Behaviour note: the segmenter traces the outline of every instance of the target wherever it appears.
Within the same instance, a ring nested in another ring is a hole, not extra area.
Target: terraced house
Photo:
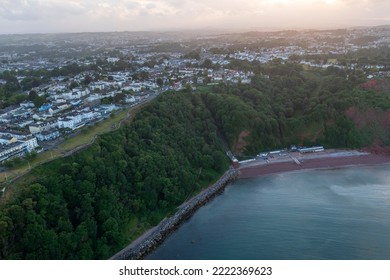
[[[5,137],[3,136],[0,140],[0,162],[1,164],[5,162],[7,160],[17,157],[21,157],[31,152],[37,147],[38,147],[37,138],[35,137],[31,137],[24,140],[18,140],[14,137]]]

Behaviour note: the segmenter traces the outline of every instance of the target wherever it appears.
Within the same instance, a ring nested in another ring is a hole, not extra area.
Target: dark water
[[[184,224],[163,243],[157,250],[147,257],[147,259],[286,259],[294,260],[317,259],[390,259],[390,165],[365,167],[330,170],[318,170],[272,175],[251,179],[240,180],[229,186],[222,195],[197,211],[193,217]]]

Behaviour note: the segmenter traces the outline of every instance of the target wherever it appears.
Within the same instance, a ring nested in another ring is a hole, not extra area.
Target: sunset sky
[[[225,0],[65,0],[0,0],[0,34],[21,33],[117,31],[179,30],[212,28],[221,29],[248,30],[316,28],[331,28],[390,24],[390,0]]]

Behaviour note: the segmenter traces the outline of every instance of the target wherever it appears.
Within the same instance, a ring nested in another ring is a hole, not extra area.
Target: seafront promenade
[[[370,165],[390,163],[390,155],[380,155],[362,151],[352,150],[327,150],[322,152],[306,154],[301,154],[297,152],[284,154],[275,156],[266,160],[264,159],[258,158],[240,163],[239,169],[240,173],[240,178],[250,178],[263,175],[292,171],[312,169],[333,168],[361,165]]]

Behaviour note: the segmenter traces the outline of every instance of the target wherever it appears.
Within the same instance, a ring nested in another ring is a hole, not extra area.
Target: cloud
[[[83,5],[83,1],[70,0],[68,1],[51,0],[47,1],[31,0],[2,0],[0,3],[0,15],[1,17],[11,21],[16,20],[26,21],[43,19],[48,18],[55,18],[59,16],[76,15],[80,14],[86,11],[86,7]]]
[[[182,28],[201,28],[206,26],[221,27],[254,27],[258,26],[267,27],[304,27],[335,26],[339,24],[345,26],[357,25],[367,23],[376,24],[374,19],[378,19],[378,23],[387,18],[390,7],[390,1],[386,0],[245,0],[105,0],[0,0],[0,33],[8,33],[13,28],[23,32],[23,25],[25,30],[38,29],[47,30],[50,26],[50,30],[71,31],[78,27],[82,31],[136,30]]]

